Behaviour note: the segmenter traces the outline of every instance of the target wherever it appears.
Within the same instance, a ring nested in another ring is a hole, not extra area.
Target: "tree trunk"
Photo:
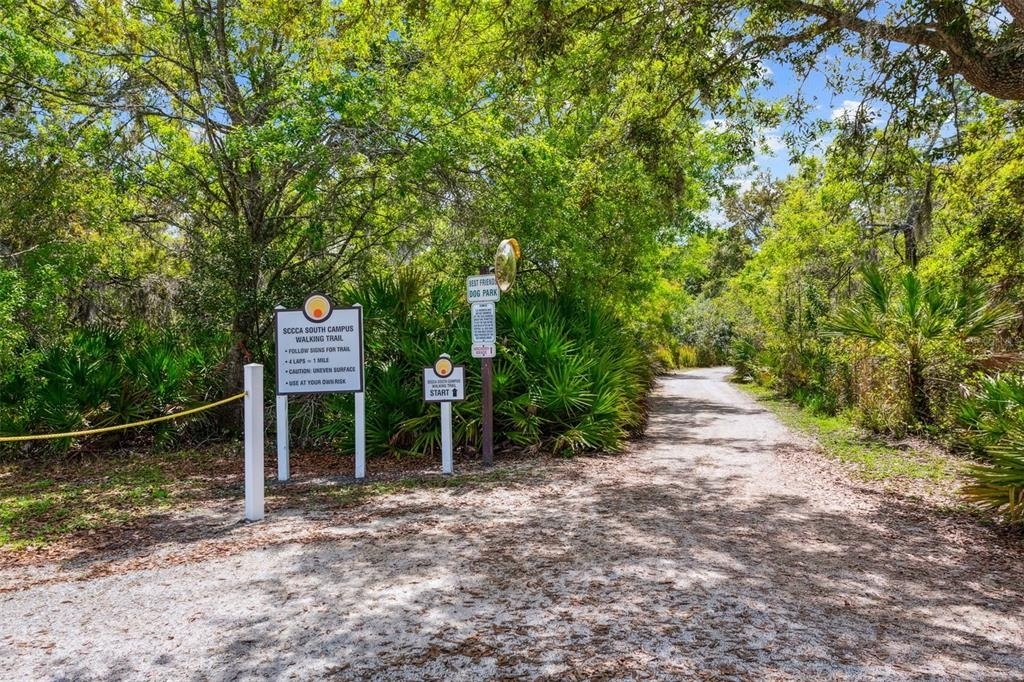
[[[912,349],[910,359],[908,363],[908,388],[911,405],[912,416],[917,423],[924,424],[929,424],[933,423],[928,395],[926,389],[925,366],[918,349]]]

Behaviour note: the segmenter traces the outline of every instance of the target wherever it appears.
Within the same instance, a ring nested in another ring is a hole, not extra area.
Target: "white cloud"
[[[753,186],[753,178],[749,177],[735,179],[730,183],[742,194],[747,193]]]
[[[713,118],[703,122],[704,129],[710,131],[718,133],[724,132],[730,129],[732,124],[727,118]]]
[[[763,142],[765,146],[773,155],[785,149],[786,146],[781,135],[776,132],[765,132],[763,135]]]
[[[843,99],[843,105],[833,110],[830,117],[835,121],[852,121],[857,118],[857,114],[865,103],[857,99]],[[866,113],[870,116],[870,111]]]

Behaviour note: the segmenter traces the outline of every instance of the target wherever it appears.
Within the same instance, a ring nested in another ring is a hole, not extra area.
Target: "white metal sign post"
[[[276,438],[278,481],[283,482],[290,480],[290,453],[289,414],[288,395],[277,394],[276,399],[275,421],[276,425]],[[287,310],[282,306],[276,306],[275,311]]]
[[[258,364],[246,364],[244,368],[244,430],[245,434],[244,449],[245,473],[245,514],[247,521],[261,521],[265,514],[264,491],[265,482],[264,459],[264,439],[263,366]]]
[[[290,459],[288,395],[276,395],[276,436],[277,458],[278,481],[284,482],[290,480]]]
[[[355,478],[365,478],[365,413],[363,328],[362,308],[358,305],[347,308],[334,308],[325,295],[313,294],[307,298],[302,308],[297,310],[277,309],[275,313],[276,339],[276,370],[279,467],[279,480],[285,480],[289,477],[287,432],[288,426],[287,395],[347,392],[355,393]]]
[[[465,367],[453,365],[448,354],[442,354],[432,367],[424,368],[424,401],[429,402],[441,402],[442,474],[453,474],[452,402],[465,400]]]
[[[355,461],[354,470],[355,478],[360,481],[364,480],[366,475],[366,449],[365,426],[365,397],[363,377],[363,368],[364,364],[363,349],[362,305],[356,304],[352,307],[358,311],[358,334],[360,350],[360,375],[359,390],[354,393],[355,445]]]

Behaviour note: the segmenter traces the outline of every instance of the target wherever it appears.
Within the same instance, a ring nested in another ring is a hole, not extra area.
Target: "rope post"
[[[278,481],[284,482],[290,479],[289,423],[288,395],[276,395],[276,437]]]
[[[366,471],[366,440],[365,401],[365,385],[362,390],[354,393],[354,416],[355,456],[354,471],[355,479],[360,482],[365,481]],[[361,309],[361,304],[354,304],[353,307]],[[362,319],[362,314],[360,309],[360,322]]]
[[[264,494],[264,439],[263,366],[259,364],[246,364],[244,368],[244,382],[245,396],[244,403],[245,499],[245,518],[250,521],[263,520],[265,511]]]

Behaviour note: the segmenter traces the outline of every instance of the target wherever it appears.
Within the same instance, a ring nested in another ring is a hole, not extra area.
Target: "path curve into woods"
[[[494,679],[1020,679],[1024,671],[1024,604],[1020,549],[970,522],[918,509],[894,496],[865,489],[810,456],[807,446],[726,381],[726,369],[674,373],[662,379],[653,399],[649,436],[626,456],[552,463],[493,485],[415,490],[333,512],[276,511],[263,524],[226,524],[222,537],[158,547],[139,557],[0,574],[0,679],[314,679]]]

